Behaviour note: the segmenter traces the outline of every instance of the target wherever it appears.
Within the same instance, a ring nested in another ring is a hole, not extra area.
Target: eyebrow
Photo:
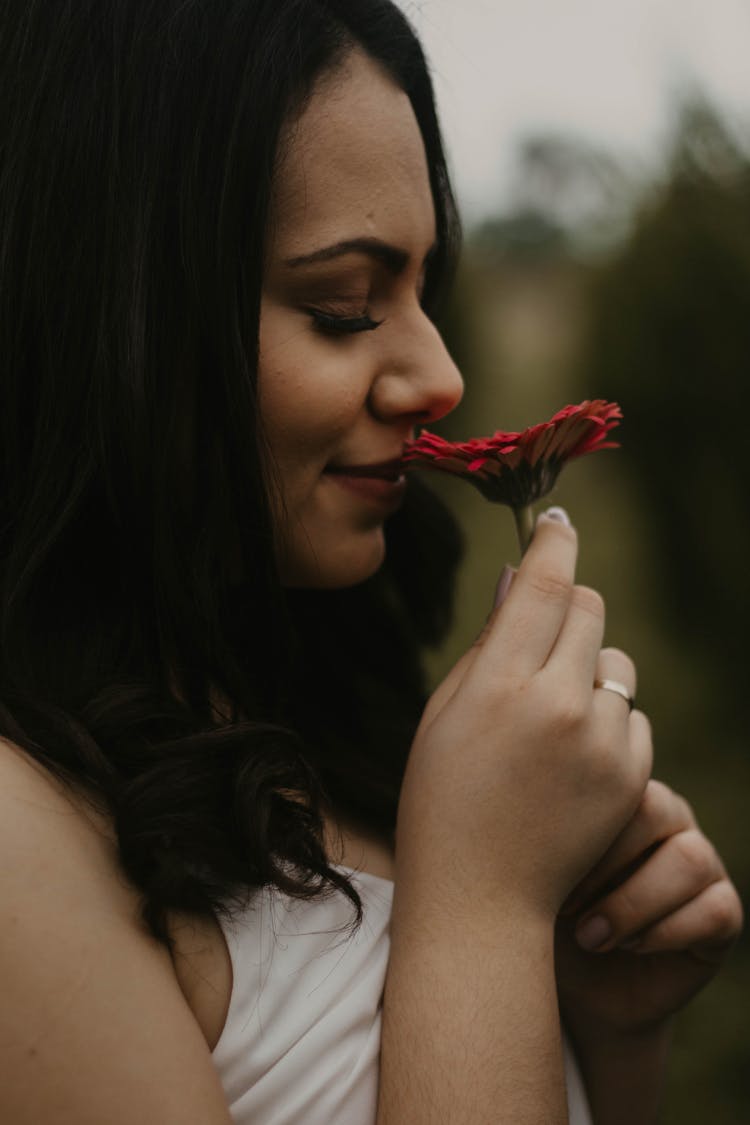
[[[356,252],[363,253],[382,263],[394,274],[402,273],[409,261],[409,256],[407,252],[375,238],[357,238],[343,241],[315,251],[310,254],[285,260],[287,266],[294,267],[328,261]],[[437,251],[437,243],[434,243],[425,258],[426,263]]]

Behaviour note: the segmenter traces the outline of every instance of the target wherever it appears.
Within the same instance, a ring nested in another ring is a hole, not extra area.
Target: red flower
[[[605,440],[610,431],[619,424],[622,414],[619,405],[601,400],[587,400],[578,405],[569,405],[544,422],[517,433],[499,431],[490,437],[452,443],[426,431],[405,449],[404,466],[409,469],[428,468],[456,475],[474,484],[487,499],[519,509],[527,507],[548,494],[554,486],[561,469],[567,461],[599,449],[618,447],[618,443]]]

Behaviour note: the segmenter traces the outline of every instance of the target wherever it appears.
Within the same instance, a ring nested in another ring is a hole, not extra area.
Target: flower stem
[[[522,555],[525,553],[532,539],[535,523],[533,511],[531,504],[517,508],[513,507],[513,512],[515,520],[517,533]]]

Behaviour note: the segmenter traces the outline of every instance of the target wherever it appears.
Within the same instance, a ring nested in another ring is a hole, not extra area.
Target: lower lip
[[[395,481],[376,477],[348,476],[343,473],[328,473],[324,474],[342,487],[364,499],[382,505],[394,505],[400,501],[406,488],[406,476],[401,474]]]

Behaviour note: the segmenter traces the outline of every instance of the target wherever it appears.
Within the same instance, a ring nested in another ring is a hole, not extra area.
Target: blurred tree
[[[478,261],[489,268],[501,268],[506,264],[533,267],[582,255],[587,258],[604,254],[627,235],[634,200],[638,197],[637,182],[621,161],[601,148],[577,136],[552,134],[536,134],[521,141],[517,151],[508,208],[504,214],[487,219],[474,230],[470,246]]]
[[[634,195],[634,182],[621,161],[600,147],[578,136],[561,134],[538,134],[525,139],[520,146],[516,169],[514,195],[521,205],[530,208],[568,232],[574,244],[583,239],[589,246],[601,238],[606,245],[621,235],[620,224],[629,212]]]
[[[585,382],[600,387],[598,393],[621,401],[628,430],[638,438],[631,464],[639,479],[644,511],[652,522],[663,604],[682,639],[704,652],[724,685],[721,712],[747,738],[747,639],[750,634],[750,597],[747,592],[750,548],[748,425],[750,410],[750,163],[706,100],[694,98],[682,107],[665,185],[642,207],[632,236],[620,254],[598,276]]]
[[[478,226],[472,235],[471,246],[481,264],[489,268],[500,268],[506,263],[521,264],[533,264],[564,256],[568,251],[568,238],[564,227],[545,212],[528,206],[522,206],[508,214],[488,219]]]

